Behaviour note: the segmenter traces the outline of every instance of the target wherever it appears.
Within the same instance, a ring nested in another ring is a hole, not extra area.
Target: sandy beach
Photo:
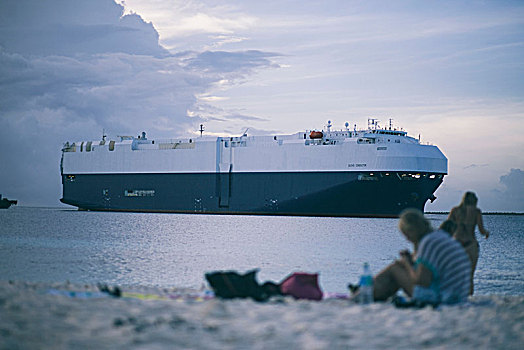
[[[251,300],[230,300],[206,299],[205,292],[145,287],[121,287],[124,297],[116,298],[101,292],[96,285],[84,285],[16,282],[0,281],[0,349],[156,349],[174,348],[195,349],[334,349],[357,348],[492,349],[521,349],[524,342],[524,296],[480,296],[472,298],[467,305],[450,307],[415,309],[399,309],[388,303],[375,303],[371,305],[358,305],[346,300],[330,299],[319,302],[294,300],[290,298],[275,299],[265,303],[258,303]]]

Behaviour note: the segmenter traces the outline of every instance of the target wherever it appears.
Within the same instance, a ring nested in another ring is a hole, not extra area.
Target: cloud
[[[233,33],[235,30],[248,28],[254,25],[256,18],[244,16],[233,19],[221,18],[203,13],[198,13],[190,17],[182,18],[178,25],[177,23],[176,29],[179,35],[185,35],[193,33]]]
[[[115,0],[126,8],[126,13],[138,12],[145,15],[149,21],[154,22],[157,29],[161,34],[161,43],[169,49],[176,49],[180,50],[210,48],[215,49],[225,44],[238,43],[249,39],[247,35],[240,36],[236,33],[240,31],[248,33],[260,24],[261,18],[248,14],[249,10],[245,11],[241,10],[239,4],[228,3],[224,4],[213,1],[165,1]]]
[[[503,193],[506,198],[511,201],[514,201],[521,210],[524,210],[524,172],[520,169],[511,169],[509,173],[504,175],[500,177],[500,183],[506,187],[506,189]]]
[[[239,114],[235,114],[231,115],[225,117],[228,119],[236,119],[246,121],[267,121],[267,119],[254,116],[251,116]]]
[[[472,173],[467,176],[467,181],[465,182],[455,178],[453,185],[447,187],[445,182],[442,187],[446,192],[445,198],[441,198],[445,203],[439,203],[441,210],[447,210],[458,203],[464,192],[469,191],[476,192],[479,198],[479,206],[483,211],[494,212],[492,211],[513,212],[524,212],[524,171],[518,168],[513,168],[507,173],[498,176],[499,181],[497,182],[478,184],[475,180],[482,177],[482,173],[489,170],[482,168],[474,168]]]
[[[275,53],[264,52],[256,50],[250,50],[246,51],[238,52],[214,51],[206,51],[199,54],[186,60],[188,68],[199,71],[203,71],[215,73],[232,73],[243,74],[256,68],[270,68],[268,67],[279,68],[278,64],[273,63],[269,58],[280,56],[279,54]]]
[[[486,167],[490,165],[488,164],[471,164],[462,168],[465,170],[468,169],[472,169],[477,168]]]
[[[54,0],[50,1],[26,0],[6,0],[0,3],[0,22],[4,25],[0,26],[0,45],[9,51],[23,54],[40,55],[74,55],[82,53],[90,54],[116,52],[132,54],[144,54],[156,56],[166,55],[167,51],[158,44],[158,34],[150,23],[146,23],[136,14],[123,15],[123,7],[111,1],[104,1]]]
[[[248,39],[246,37],[242,37],[227,35],[219,35],[217,36],[213,36],[210,38],[214,41],[213,42],[212,44],[207,46],[207,48],[212,49],[216,49],[224,45],[228,44],[239,43],[244,41]]]
[[[124,8],[110,0],[58,0],[48,1],[9,0],[0,2],[0,134],[0,175],[1,193],[20,200],[21,205],[56,205],[61,194],[59,167],[61,145],[67,141],[95,140],[101,137],[103,129],[111,138],[121,134],[134,135],[144,130],[153,137],[172,137],[185,135],[196,130],[199,123],[206,120],[214,106],[199,101],[198,96],[209,96],[209,90],[219,85],[226,86],[240,82],[259,68],[277,67],[269,60],[274,54],[258,51],[170,53],[158,44],[158,35],[151,23],[147,23],[137,14],[123,15]],[[237,119],[255,118],[224,111]]]
[[[169,116],[182,125],[192,123],[185,113],[196,101],[195,93],[203,92],[213,80],[186,72],[174,58],[156,58],[152,56],[140,56],[124,54],[108,54],[71,57],[65,56],[48,56],[28,57],[5,52],[0,52],[0,73],[2,77],[0,88],[0,98],[4,118],[36,117],[38,111],[47,110],[60,112],[56,120],[48,122],[59,129],[74,121],[91,119],[106,130],[123,131],[155,125],[157,119]]]
[[[190,114],[201,118],[209,122],[229,123],[229,127],[234,126],[241,129],[246,127],[242,122],[267,122],[269,119],[257,116],[248,115],[241,110],[221,108],[204,102],[207,100],[205,98],[200,100],[194,107]],[[219,124],[215,124],[215,129]],[[219,132],[215,130],[214,132]]]

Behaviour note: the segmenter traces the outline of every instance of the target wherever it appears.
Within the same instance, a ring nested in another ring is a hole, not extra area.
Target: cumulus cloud
[[[509,201],[513,202],[516,208],[521,208],[518,210],[524,210],[524,172],[520,169],[511,169],[509,173],[504,175],[500,177],[500,183],[504,185],[506,189],[503,193],[504,197]]]
[[[205,107],[213,108],[210,104],[200,103],[197,96],[205,96],[209,89],[222,81],[229,83],[239,81],[258,68],[272,67],[271,57],[275,55],[258,51],[169,53],[158,43],[158,34],[151,23],[147,23],[137,14],[124,14],[124,7],[110,0],[55,0],[49,1],[5,0],[0,3],[0,126],[0,193],[19,199],[22,205],[56,205],[61,194],[59,168],[61,145],[66,141],[98,139],[104,130],[110,136],[121,134],[135,134],[143,130],[156,137],[170,137],[183,135],[192,130],[209,115]],[[235,113],[220,111],[226,116]]]
[[[246,11],[242,10],[239,5],[250,5],[243,2],[236,4],[232,1],[225,3],[214,1],[167,1],[115,0],[126,8],[126,13],[132,13],[136,11],[147,16],[147,18],[155,23],[155,27],[161,32],[161,43],[170,49],[183,47],[190,49],[205,47],[215,49],[226,44],[242,42],[249,39],[249,35],[238,36],[238,32],[248,33],[260,25],[261,19],[248,13],[250,11],[247,7]]]
[[[81,53],[89,54],[115,52],[134,54],[143,54],[159,56],[168,53],[158,43],[158,34],[151,23],[145,23],[137,14],[130,14],[123,16],[123,8],[112,1],[103,1],[55,0],[49,1],[27,0],[3,0],[0,4],[0,45],[7,50],[23,54],[64,55],[75,55]]]
[[[498,185],[480,187],[476,189],[471,189],[478,193],[479,199],[479,204],[483,211],[523,212],[524,212],[524,171],[518,168],[513,168],[508,172],[498,177],[499,179]]]

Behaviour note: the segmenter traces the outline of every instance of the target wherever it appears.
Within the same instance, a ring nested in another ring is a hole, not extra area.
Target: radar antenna
[[[202,138],[203,132],[205,129],[203,124],[200,124],[200,129],[199,130]]]

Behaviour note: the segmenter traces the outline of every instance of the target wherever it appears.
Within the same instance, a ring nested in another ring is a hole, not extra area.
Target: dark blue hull
[[[3,198],[1,199],[0,200],[0,209],[8,209],[10,206],[18,204],[16,200],[10,200]]]
[[[317,172],[302,172],[298,173],[237,173],[207,174],[203,173],[179,174],[64,174],[62,178],[63,186],[63,195],[62,202],[86,210],[160,212],[234,214],[279,215],[324,216],[359,216],[392,217],[397,216],[403,209],[412,207],[423,210],[427,199],[434,199],[433,194],[443,180],[443,174],[419,174],[415,175],[400,173]]]

